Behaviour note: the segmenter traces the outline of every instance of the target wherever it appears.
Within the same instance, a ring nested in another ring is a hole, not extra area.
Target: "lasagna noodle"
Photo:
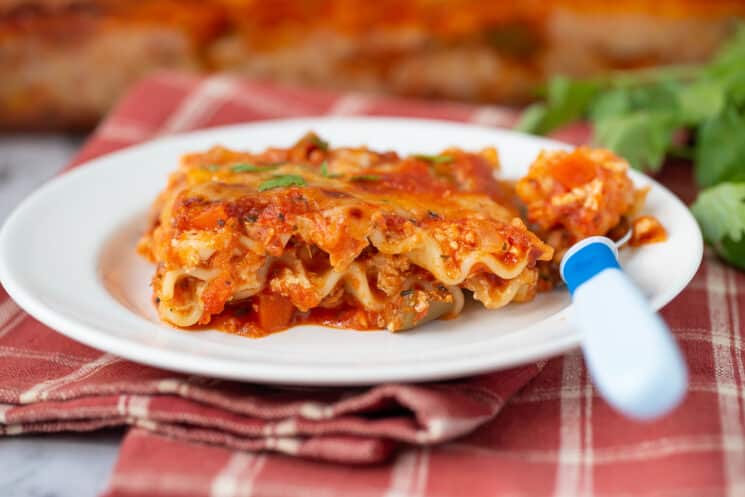
[[[463,288],[468,289],[489,308],[497,308],[513,300],[528,300],[536,292],[536,261],[550,259],[553,251],[526,228],[493,177],[499,158],[493,149],[473,154],[450,148],[436,159],[425,157],[402,158],[391,152],[379,153],[362,148],[328,149],[319,137],[308,136],[289,149],[271,149],[259,154],[245,154],[218,147],[203,154],[187,155],[155,205],[153,224],[139,246],[142,253],[158,264],[153,287],[161,318],[180,327],[208,324],[228,307],[245,309],[250,318],[262,312],[263,295],[272,295],[291,307],[289,324],[311,321],[322,312],[348,316],[335,323],[349,327],[403,329],[437,317],[455,317],[463,307]],[[266,189],[266,183],[293,177],[292,184]]]

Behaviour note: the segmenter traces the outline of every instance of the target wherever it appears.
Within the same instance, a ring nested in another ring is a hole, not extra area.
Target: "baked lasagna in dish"
[[[473,101],[521,103],[535,98],[535,89],[555,74],[584,77],[615,71],[667,64],[690,64],[707,60],[745,17],[745,3],[741,0],[490,0],[111,0],[1,0],[0,13],[0,128],[43,128],[90,127],[136,82],[155,71],[164,70],[204,74],[225,73],[306,86]]]
[[[260,153],[239,152],[220,147],[185,156],[154,205],[151,225],[139,244],[138,251],[158,265],[151,285],[160,318],[179,327],[209,326],[249,336],[259,336],[297,324],[315,323],[344,328],[404,330],[434,319],[456,317],[464,306],[464,290],[489,309],[532,299],[539,289],[549,289],[558,281],[552,274],[556,251],[585,236],[605,234],[622,225],[643,200],[627,176],[628,165],[610,152],[586,149],[542,154],[517,186],[494,177],[499,168],[498,152],[491,147],[474,153],[452,148],[435,155],[400,156],[394,152],[376,152],[363,147],[333,147],[312,132],[289,148],[270,148]]]

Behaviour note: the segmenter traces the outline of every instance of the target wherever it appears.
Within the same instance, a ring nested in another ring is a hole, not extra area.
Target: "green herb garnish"
[[[342,176],[341,174],[331,173],[330,172],[329,174],[327,161],[323,161],[320,168],[320,173],[321,171],[322,176],[329,178],[338,178]]]
[[[276,168],[280,164],[272,164],[263,166],[259,166],[254,164],[246,163],[239,163],[241,164],[236,164],[231,167],[231,171],[235,173],[248,172],[258,172],[270,170]]]
[[[634,168],[654,173],[661,168],[665,158],[669,156],[692,159],[697,184],[704,189],[692,208],[706,238],[722,258],[737,266],[745,268],[745,206],[745,48],[745,24],[739,27],[731,40],[723,45],[708,64],[685,65],[616,72],[597,78],[578,80],[561,77],[553,78],[544,89],[545,101],[533,105],[525,111],[517,127],[524,131],[545,134],[579,119],[587,119],[593,126],[593,144],[612,150],[629,161]]]
[[[432,163],[433,164],[445,164],[450,163],[454,161],[454,157],[447,155],[442,154],[434,155],[416,154],[412,156],[417,159]]]
[[[258,187],[258,191],[261,192],[272,189],[293,186],[304,186],[306,183],[303,177],[298,175],[280,175],[272,178],[261,183]]]
[[[316,135],[312,135],[311,138],[311,142],[319,149],[323,151],[327,151],[329,147],[329,143]]]
[[[400,292],[400,296],[405,297],[411,295],[415,293],[415,290],[411,289],[407,289]]]
[[[373,182],[382,180],[381,176],[372,174],[365,174],[367,175],[362,175],[352,176],[349,181],[369,182]]]
[[[704,190],[700,193],[695,203],[691,206],[691,210],[701,226],[705,240],[714,247],[717,252],[723,259],[736,266],[745,269],[745,183],[723,183],[723,184]]]

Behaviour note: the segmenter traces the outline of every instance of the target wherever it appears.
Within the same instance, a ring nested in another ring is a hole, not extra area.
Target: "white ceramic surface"
[[[215,331],[185,332],[159,323],[149,300],[152,268],[134,253],[134,244],[143,228],[146,210],[183,153],[221,144],[236,148],[260,150],[268,146],[288,145],[312,128],[337,146],[366,144],[375,149],[393,149],[402,153],[433,153],[452,144],[469,150],[494,145],[500,150],[504,178],[519,178],[541,149],[567,147],[560,143],[502,130],[434,121],[381,118],[310,118],[225,127],[164,138],[103,157],[50,182],[24,201],[12,214],[0,232],[0,280],[15,300],[37,319],[79,341],[135,361],[179,371],[249,381],[304,385],[342,385],[442,379],[502,368],[553,355],[578,345],[581,339],[568,322],[569,293],[562,290],[540,295],[533,301],[490,312],[471,304],[457,320],[437,321],[405,333],[343,331],[315,326],[300,326],[256,341]],[[702,244],[699,228],[683,204],[666,189],[645,176],[631,172],[637,186],[652,185],[645,211],[661,219],[670,234],[667,242],[624,251],[621,258],[624,267],[658,309],[684,289],[701,262]]]

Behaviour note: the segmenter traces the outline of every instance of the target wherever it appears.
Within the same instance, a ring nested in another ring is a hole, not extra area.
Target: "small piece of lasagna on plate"
[[[557,284],[555,253],[582,237],[607,233],[630,225],[629,218],[643,201],[643,193],[636,192],[626,173],[627,163],[606,151],[544,152],[517,186],[494,178],[499,166],[497,150],[489,148],[474,153],[451,148],[436,155],[399,156],[396,152],[377,152],[364,148],[333,148],[312,132],[289,148],[271,148],[255,154],[214,147],[206,152],[186,155],[155,203],[151,225],[139,244],[139,252],[158,265],[152,282],[154,298],[161,319],[179,327],[212,327],[249,336],[260,336],[298,324],[313,323],[342,328],[404,330],[435,319],[456,317],[464,306],[464,289],[489,310],[532,299],[538,290],[546,290]]]

